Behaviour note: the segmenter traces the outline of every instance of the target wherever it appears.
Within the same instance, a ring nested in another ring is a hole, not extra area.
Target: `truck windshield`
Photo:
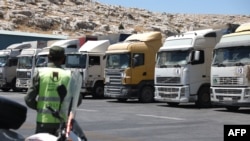
[[[127,68],[131,66],[130,59],[131,61],[130,57],[130,53],[127,53],[123,54],[108,54],[107,57],[106,68],[112,68],[123,69]]]
[[[8,56],[0,56],[0,67],[1,67],[5,66],[7,62]]]
[[[214,57],[212,65],[215,66],[223,67],[224,66],[240,66],[249,65],[250,63],[250,46],[244,46],[239,47],[234,47],[220,48],[215,50],[214,53]]]
[[[172,67],[179,67],[187,64],[188,62],[188,58],[190,51],[191,50],[186,50],[182,51],[178,50],[180,51],[163,51],[158,53],[157,57],[157,61],[156,66],[157,68]]]
[[[36,62],[36,67],[46,67],[48,62],[48,58],[47,55],[39,55]]]
[[[17,68],[22,69],[31,69],[32,67],[32,63],[33,57],[31,56],[21,56],[23,57],[19,57],[18,60]]]
[[[67,54],[66,58],[65,67],[68,68],[86,68],[86,57],[87,59],[86,55],[78,54]]]

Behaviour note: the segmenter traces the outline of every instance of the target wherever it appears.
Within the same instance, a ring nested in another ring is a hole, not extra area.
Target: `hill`
[[[41,33],[52,34],[59,34],[72,36],[91,35],[96,35],[114,33],[133,33],[149,31],[160,31],[165,36],[169,36],[178,32],[184,32],[190,30],[223,26],[229,23],[236,24],[240,24],[250,22],[250,15],[218,15],[184,14],[158,13],[152,12],[144,9],[132,8],[125,8],[121,6],[115,6],[102,4],[96,1],[90,0],[0,0],[0,29],[3,30],[17,31]]]

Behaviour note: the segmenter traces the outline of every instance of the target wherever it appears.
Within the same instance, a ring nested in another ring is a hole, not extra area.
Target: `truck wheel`
[[[141,94],[139,96],[139,101],[143,103],[149,103],[154,101],[154,93],[153,89],[149,86],[145,86],[147,87],[143,87],[141,91]]]
[[[225,108],[229,111],[233,111],[232,112],[238,111],[240,107],[238,106],[228,106]]]
[[[210,87],[206,86],[204,87],[203,87],[199,90],[198,95],[198,100],[196,102],[196,106],[200,108],[206,108],[211,107],[210,91]]]
[[[1,88],[2,91],[7,92],[12,88]]]
[[[92,96],[94,97],[92,98],[103,98],[104,96],[104,86],[100,83],[96,83],[98,84],[95,84]]]
[[[13,91],[16,92],[21,92],[23,90],[21,88],[17,88],[16,85],[16,78],[12,80],[11,86]]]

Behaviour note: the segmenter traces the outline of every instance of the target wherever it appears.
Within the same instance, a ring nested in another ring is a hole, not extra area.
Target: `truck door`
[[[13,79],[14,78],[16,77],[16,73],[17,61],[19,59],[15,58],[10,58],[7,63],[6,72],[7,72],[6,75],[7,81],[10,83]]]
[[[101,73],[103,73],[101,68],[100,59],[101,59],[100,56],[89,56],[89,61],[88,59],[89,63],[88,61],[89,66],[88,66],[86,74],[87,76],[87,80],[95,82],[96,80],[101,79]]]
[[[138,83],[142,80],[145,80],[147,76],[148,75],[146,69],[147,71],[145,64],[145,57],[144,53],[133,53],[132,56],[132,77],[131,75],[132,80],[132,84],[140,84]]]

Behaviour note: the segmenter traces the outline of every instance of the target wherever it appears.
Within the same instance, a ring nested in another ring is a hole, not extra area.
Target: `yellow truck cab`
[[[140,102],[146,103],[154,101],[154,78],[155,56],[159,49],[162,45],[162,36],[160,32],[147,32],[149,33],[135,34],[130,36],[123,42],[114,44],[109,46],[106,52],[106,58],[105,79],[104,96],[106,97],[115,98],[119,101],[125,101],[128,99],[139,99]]]

